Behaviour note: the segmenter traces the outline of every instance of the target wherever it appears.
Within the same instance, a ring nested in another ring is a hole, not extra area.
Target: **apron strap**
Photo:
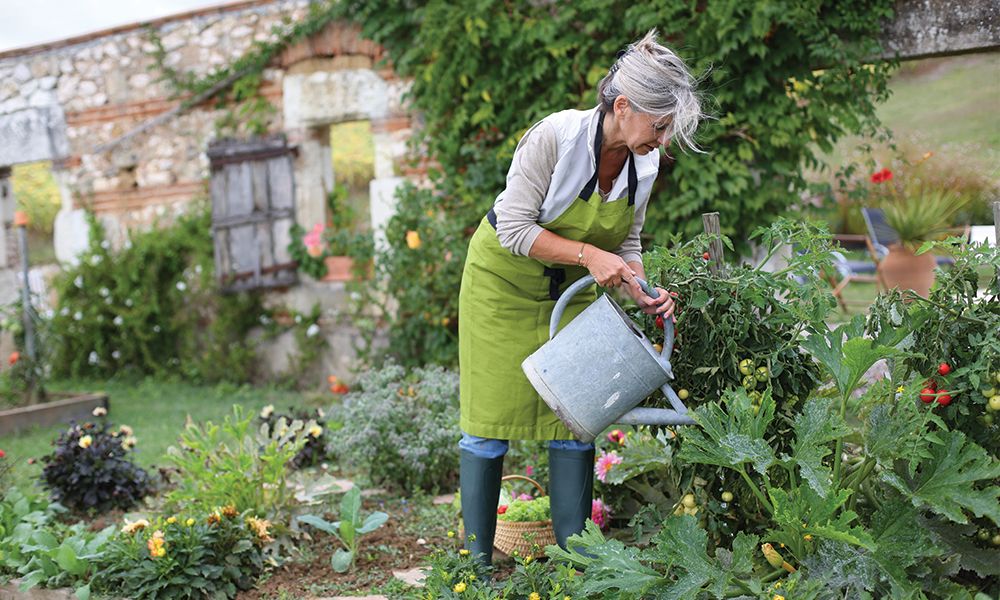
[[[549,293],[550,300],[558,300],[560,296],[560,286],[566,281],[566,272],[564,268],[556,268],[544,267],[543,275],[550,278]]]
[[[595,134],[594,148],[595,156],[595,170],[593,175],[581,191],[578,196],[587,202],[593,194],[598,182],[599,167],[603,137],[603,124],[606,113],[601,111]]]
[[[637,187],[637,174],[635,164],[635,154],[630,153],[628,161],[628,206],[634,206]]]

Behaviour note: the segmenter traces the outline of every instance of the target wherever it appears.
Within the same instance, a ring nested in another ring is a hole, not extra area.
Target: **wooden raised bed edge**
[[[43,427],[66,423],[72,420],[82,421],[93,417],[92,412],[96,407],[103,407],[109,410],[109,399],[107,394],[102,392],[87,393],[50,392],[50,396],[58,399],[39,404],[0,411],[0,435],[9,435],[36,426]]]

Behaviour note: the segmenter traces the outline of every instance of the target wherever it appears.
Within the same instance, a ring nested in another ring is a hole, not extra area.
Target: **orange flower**
[[[330,391],[336,394],[344,394],[348,392],[350,388],[346,384],[340,383],[336,383],[330,387]]]
[[[20,357],[20,353],[16,351],[13,351],[9,356],[8,361],[11,366],[15,365],[18,361]]]
[[[233,505],[228,505],[222,508],[222,515],[228,518],[235,518],[238,514],[236,507]]]
[[[411,249],[418,249],[421,245],[421,241],[420,236],[418,232],[414,230],[409,230],[406,234],[406,240],[407,246]]]
[[[147,543],[151,558],[159,558],[165,556],[166,553],[164,535],[162,531],[156,530]]]

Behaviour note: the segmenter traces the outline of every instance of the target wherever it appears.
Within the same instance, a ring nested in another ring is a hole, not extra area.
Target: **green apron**
[[[495,228],[496,218],[492,208],[472,237],[461,283],[459,305],[459,337],[461,428],[465,433],[484,438],[538,440],[572,439],[573,435],[547,406],[528,381],[520,366],[523,360],[548,340],[550,315],[563,288],[589,273],[585,267],[572,265],[553,265],[525,256],[514,255],[499,244]],[[635,158],[631,153],[628,162],[628,196],[605,203],[596,190],[598,170],[570,206],[553,221],[541,226],[566,239],[587,243],[607,251],[615,250],[625,240],[633,223],[636,183]],[[596,298],[596,288],[592,286],[574,297],[563,316],[559,327],[564,326]],[[602,128],[599,121],[595,138],[595,156],[599,163]]]

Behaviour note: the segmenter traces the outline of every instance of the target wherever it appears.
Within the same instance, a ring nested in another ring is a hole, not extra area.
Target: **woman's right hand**
[[[602,250],[588,243],[584,248],[583,264],[594,278],[599,285],[606,288],[619,287],[623,282],[627,284],[638,285],[635,281],[636,274],[622,258],[616,254]]]

